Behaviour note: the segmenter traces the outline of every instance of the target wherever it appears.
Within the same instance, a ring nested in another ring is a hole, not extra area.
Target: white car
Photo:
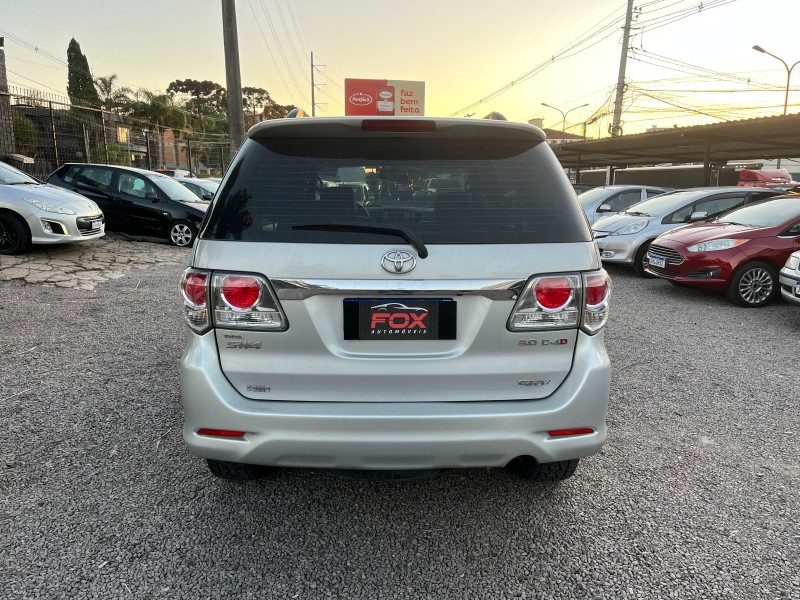
[[[18,254],[26,252],[32,244],[54,244],[97,239],[105,234],[104,215],[94,202],[78,194],[39,181],[5,163],[0,162],[0,254]]]
[[[800,250],[791,254],[779,274],[779,280],[782,298],[791,303],[800,305]]]

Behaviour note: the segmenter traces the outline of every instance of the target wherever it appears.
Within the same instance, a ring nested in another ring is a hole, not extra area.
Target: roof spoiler
[[[295,108],[287,114],[285,118],[293,118],[310,117],[307,112],[300,108]]]

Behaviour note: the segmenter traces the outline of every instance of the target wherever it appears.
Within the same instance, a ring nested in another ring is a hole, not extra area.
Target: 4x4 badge
[[[412,253],[404,250],[391,250],[384,254],[381,261],[382,268],[389,273],[398,274],[408,273],[414,269],[416,265],[416,259]]]

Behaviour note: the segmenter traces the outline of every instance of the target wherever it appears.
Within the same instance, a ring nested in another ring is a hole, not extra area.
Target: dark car
[[[78,193],[94,201],[104,213],[106,220],[106,230],[139,235],[165,238],[176,246],[191,246],[209,205],[171,177],[155,172],[136,168],[91,164],[74,164],[66,163],[49,177],[48,182]]]
[[[680,284],[716,290],[725,290],[729,300],[738,305],[748,307],[761,307],[778,294],[778,272],[792,253],[800,249],[800,196],[786,196],[769,199],[733,210],[711,220],[673,230],[656,238],[650,246],[647,255],[647,272]]]

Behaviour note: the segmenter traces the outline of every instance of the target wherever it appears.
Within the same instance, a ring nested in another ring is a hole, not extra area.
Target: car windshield
[[[187,202],[196,203],[201,200],[191,191],[169,176],[153,175],[149,175],[150,180],[172,200],[182,202]]]
[[[721,224],[736,224],[754,227],[776,227],[793,220],[800,218],[800,197],[792,197],[771,199],[736,209],[721,216],[716,220]]]
[[[4,163],[0,163],[0,184],[10,185],[31,184],[37,184],[40,182],[35,179],[13,167]]]
[[[706,191],[702,192],[685,190],[687,191],[679,191],[662,194],[631,206],[623,212],[638,215],[645,215],[657,217],[662,216],[680,207],[695,201],[701,198],[710,192]]]

